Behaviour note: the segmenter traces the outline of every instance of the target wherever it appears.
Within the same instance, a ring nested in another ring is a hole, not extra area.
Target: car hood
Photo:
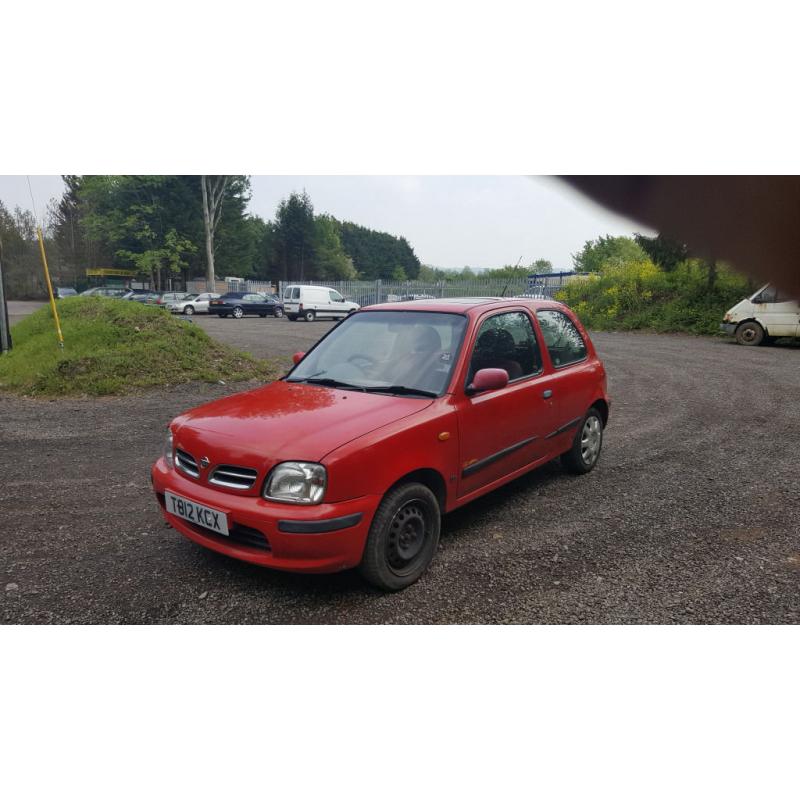
[[[212,464],[234,464],[261,470],[285,460],[321,461],[328,453],[353,440],[387,424],[419,412],[428,407],[432,401],[428,399],[399,397],[281,381],[277,381],[264,387],[223,398],[191,410],[176,418],[173,423],[176,447],[187,451],[197,459],[207,457]]]

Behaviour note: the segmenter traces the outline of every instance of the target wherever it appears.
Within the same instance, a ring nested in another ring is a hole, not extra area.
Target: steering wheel
[[[364,371],[373,367],[376,365],[376,360],[370,356],[365,354],[357,353],[350,356],[347,360],[348,363],[352,363],[358,368]],[[361,362],[366,362],[365,364],[361,363],[355,363],[360,361]]]

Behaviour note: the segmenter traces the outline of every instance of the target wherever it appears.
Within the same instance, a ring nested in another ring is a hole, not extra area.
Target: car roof
[[[365,306],[365,310],[398,311],[431,311],[457,313],[465,314],[469,313],[478,314],[486,311],[523,306],[530,308],[534,311],[547,308],[564,308],[563,304],[553,300],[528,298],[474,297],[472,298],[450,298],[428,299],[394,302]]]

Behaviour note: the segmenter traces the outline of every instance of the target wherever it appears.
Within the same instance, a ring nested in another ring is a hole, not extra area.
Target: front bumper
[[[724,322],[720,324],[720,330],[725,333],[732,336],[735,335],[736,330],[737,326],[735,323],[726,323]]]
[[[152,482],[164,517],[169,525],[191,540],[208,548],[232,557],[259,565],[287,571],[327,573],[348,569],[360,563],[371,522],[380,500],[379,496],[367,496],[338,503],[302,506],[271,502],[259,497],[233,495],[196,482],[167,467],[161,457],[151,469]],[[240,536],[223,537],[167,512],[164,500],[165,490],[225,512],[232,530],[247,532]],[[259,533],[263,535],[266,544],[254,546],[250,542],[260,542]]]

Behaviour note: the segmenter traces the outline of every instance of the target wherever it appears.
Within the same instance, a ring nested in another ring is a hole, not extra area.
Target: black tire
[[[193,306],[189,305],[189,306],[184,307],[183,312],[186,315],[190,315],[188,316],[194,315],[195,311]]]
[[[764,341],[765,335],[764,330],[758,322],[752,321],[748,321],[739,325],[736,330],[735,337],[738,344],[749,346],[758,346]]]
[[[280,307],[276,307],[274,310],[274,314],[275,318],[279,318],[283,317],[283,311]]]
[[[603,419],[597,408],[592,407],[581,421],[576,432],[571,448],[561,456],[562,465],[570,473],[580,475],[590,472],[596,465],[599,459],[602,447],[603,429]]]
[[[308,310],[304,312],[303,317],[306,322],[313,322],[316,318],[316,313],[312,310]]]
[[[368,582],[385,591],[398,591],[416,582],[428,567],[438,547],[441,525],[441,512],[437,499],[429,488],[419,483],[407,483],[390,490],[382,500],[371,525],[359,571]]]
[[[232,313],[233,317],[237,319],[241,319],[244,315],[244,311],[242,307],[237,306],[233,309]]]

